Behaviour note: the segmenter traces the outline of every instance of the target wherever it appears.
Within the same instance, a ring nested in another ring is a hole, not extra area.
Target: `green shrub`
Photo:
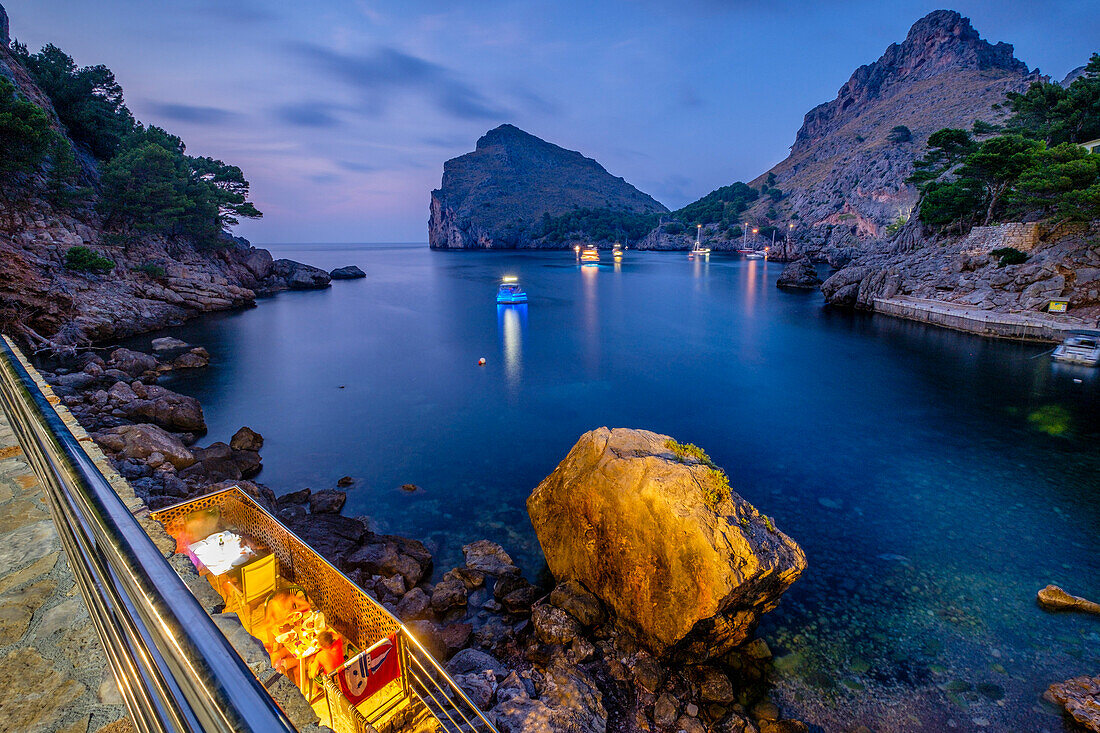
[[[153,263],[143,263],[143,264],[132,269],[138,272],[141,272],[155,279],[165,278],[166,274],[166,270],[162,267]]]
[[[668,449],[672,451],[679,461],[683,462],[685,458],[691,458],[711,468],[715,468],[715,465],[705,451],[692,443],[682,444],[670,438],[665,444]]]
[[[73,246],[66,252],[65,264],[68,269],[80,272],[107,273],[115,267],[115,262],[110,259],[87,247],[81,246]]]
[[[893,127],[887,137],[888,141],[895,144],[899,144],[911,141],[912,139],[912,132],[906,125],[898,125]]]
[[[47,155],[52,136],[48,116],[40,107],[22,97],[11,82],[0,75],[0,161],[0,173],[28,173],[34,171]]]
[[[722,469],[712,468],[708,470],[707,481],[703,484],[704,503],[713,510],[717,509],[721,502],[729,498],[731,493],[728,477]]]
[[[999,267],[1005,267],[1006,265],[1021,264],[1028,260],[1027,254],[1013,247],[1005,247],[989,251],[992,256],[999,258]]]

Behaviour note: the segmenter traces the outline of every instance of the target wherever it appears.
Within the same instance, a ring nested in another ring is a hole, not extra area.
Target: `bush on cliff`
[[[1100,137],[1100,55],[1093,54],[1083,74],[1067,87],[1051,82],[1034,82],[1025,93],[1008,93],[1008,103],[1014,114],[1006,124],[1010,131],[1045,141],[1051,147],[1067,142],[1081,143]]]
[[[47,115],[40,107],[24,99],[17,93],[13,84],[0,75],[0,168],[0,172],[11,174],[32,172],[43,160],[49,148],[52,136]]]
[[[1019,264],[1026,262],[1028,258],[1027,254],[1013,247],[1004,247],[991,250],[989,254],[999,259],[998,267],[1004,267],[1008,265]]]
[[[73,246],[66,252],[65,263],[66,267],[71,270],[81,272],[104,273],[111,271],[115,266],[115,262],[91,249],[83,246]]]

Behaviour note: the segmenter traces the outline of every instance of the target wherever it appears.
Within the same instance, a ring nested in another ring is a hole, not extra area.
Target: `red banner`
[[[398,679],[401,673],[397,635],[396,633],[373,645],[366,651],[349,660],[334,673],[335,680],[343,693],[354,706],[372,696],[388,684]]]

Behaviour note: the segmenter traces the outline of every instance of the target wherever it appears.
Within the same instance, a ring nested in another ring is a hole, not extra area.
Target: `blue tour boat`
[[[516,277],[509,276],[504,278],[499,287],[497,295],[497,305],[525,304],[529,301],[526,293],[519,284]]]

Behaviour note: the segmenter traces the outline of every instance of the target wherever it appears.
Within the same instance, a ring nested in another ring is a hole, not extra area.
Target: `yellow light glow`
[[[503,282],[507,283],[512,282],[518,282],[518,278],[514,276],[506,276],[503,278]]]

